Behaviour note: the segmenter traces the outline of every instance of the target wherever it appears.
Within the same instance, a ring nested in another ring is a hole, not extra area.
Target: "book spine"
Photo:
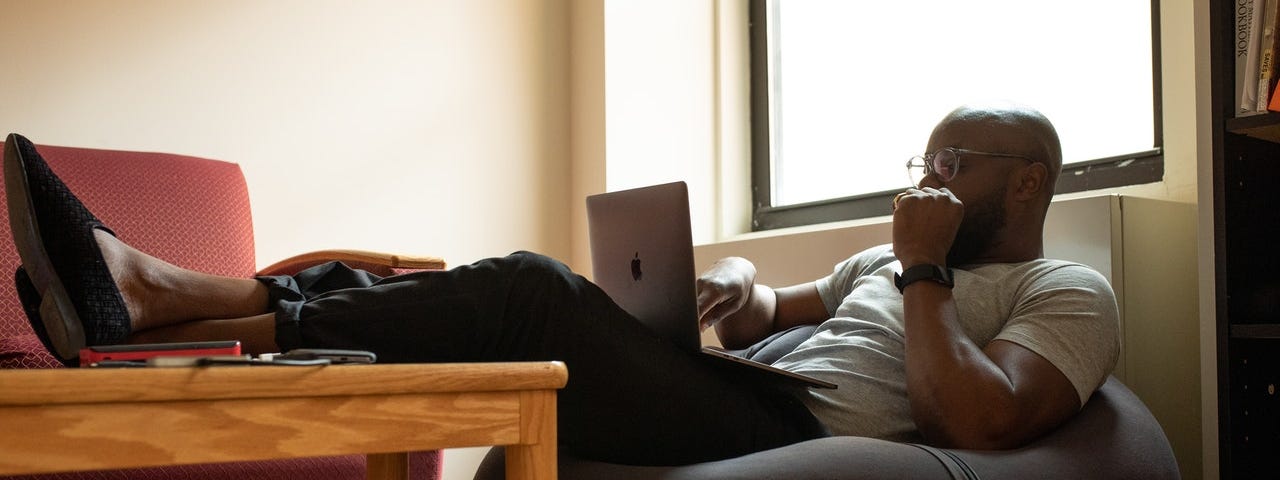
[[[1277,12],[1279,0],[1265,0],[1265,9],[1263,10],[1262,27],[1260,42],[1261,51],[1259,67],[1258,89],[1255,113],[1265,113],[1268,109],[1271,92],[1272,79],[1275,74],[1275,63],[1274,59],[1276,46]]]
[[[1237,116],[1242,116],[1254,113],[1254,105],[1256,105],[1258,60],[1257,58],[1259,26],[1257,25],[1260,15],[1255,15],[1255,5],[1259,0],[1236,0],[1236,64]]]
[[[1235,0],[1235,20],[1236,24],[1234,49],[1235,55],[1235,94],[1234,99],[1238,100],[1243,98],[1243,85],[1241,81],[1244,77],[1244,66],[1246,61],[1248,40],[1252,13],[1252,0]]]

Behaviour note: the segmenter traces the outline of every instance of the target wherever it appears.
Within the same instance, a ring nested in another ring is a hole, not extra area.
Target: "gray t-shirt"
[[[922,440],[911,417],[906,385],[904,329],[902,297],[893,282],[894,273],[902,270],[889,245],[868,249],[837,265],[832,275],[816,281],[817,289],[832,318],[820,324],[813,336],[774,364],[781,368],[802,373],[839,384],[838,390],[810,389],[800,397],[816,417],[835,435],[865,436],[898,441]],[[981,265],[955,271],[954,296],[962,329],[977,346],[984,346],[994,339],[1006,340],[1032,350],[1056,366],[1073,384],[1083,404],[1115,366],[1119,350],[1118,311],[1113,291],[1105,278],[1085,265],[1057,260],[1040,259],[1022,263]]]

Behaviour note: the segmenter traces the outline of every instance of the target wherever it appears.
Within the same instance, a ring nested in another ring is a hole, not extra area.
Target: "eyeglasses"
[[[960,168],[960,157],[966,155],[1011,158],[1017,158],[1032,162],[1036,161],[1026,156],[1014,154],[986,152],[950,147],[946,147],[931,153],[910,158],[906,165],[912,185],[919,185],[924,178],[931,174],[936,174],[942,182],[948,182],[955,178]]]

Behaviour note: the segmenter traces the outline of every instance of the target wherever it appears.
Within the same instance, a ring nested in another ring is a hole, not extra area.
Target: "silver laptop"
[[[770,381],[819,388],[836,388],[835,384],[781,369],[708,347],[701,347],[697,315],[694,257],[691,235],[687,188],[684,182],[672,183],[590,196],[586,199],[594,280],[617,304],[649,328],[684,349],[703,352],[710,360],[752,375],[763,375]]]

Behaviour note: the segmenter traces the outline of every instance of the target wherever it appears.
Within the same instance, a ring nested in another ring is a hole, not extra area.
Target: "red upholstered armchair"
[[[238,164],[178,155],[39,146],[40,154],[92,211],[134,247],[183,267],[221,275],[247,277],[255,275],[254,239],[247,187]],[[136,469],[82,474],[58,474],[1,478],[134,480],[138,479],[233,480],[270,479],[330,480],[366,478],[365,456],[349,456]],[[42,346],[27,322],[13,286],[12,275],[20,263],[10,232],[6,208],[0,208],[0,272],[9,277],[0,288],[0,368],[62,368]],[[329,251],[303,255],[272,265],[261,274],[291,273],[311,265],[335,259],[385,275],[406,269],[443,268],[444,264],[438,258],[402,257],[350,251]],[[441,473],[439,451],[411,454],[411,479],[438,479]]]

